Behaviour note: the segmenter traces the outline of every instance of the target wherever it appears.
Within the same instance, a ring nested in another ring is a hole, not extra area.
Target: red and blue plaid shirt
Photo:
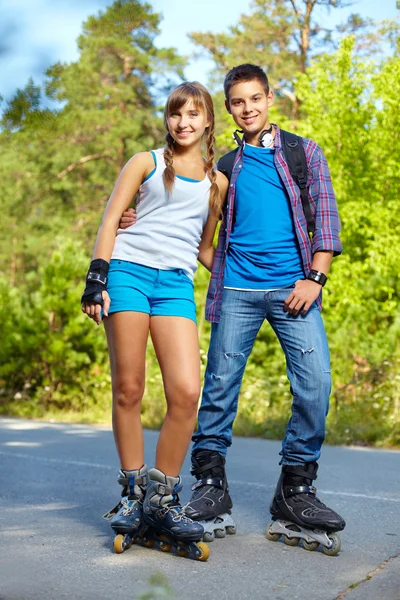
[[[339,238],[340,224],[336,200],[326,159],[320,147],[310,139],[302,138],[308,167],[307,188],[309,192],[309,199],[311,210],[315,223],[315,231],[311,240],[307,230],[307,222],[303,211],[299,189],[292,179],[283,153],[279,127],[275,125],[276,131],[274,146],[274,162],[287,193],[291,204],[293,219],[304,271],[307,276],[311,268],[313,254],[319,251],[333,251],[334,256],[340,254],[343,249]],[[245,141],[238,150],[233,167],[225,210],[219,233],[218,244],[216,249],[206,303],[206,319],[212,322],[219,322],[224,285],[224,272],[227,253],[233,221],[236,182],[243,163],[243,152]],[[316,301],[320,310],[322,293]]]

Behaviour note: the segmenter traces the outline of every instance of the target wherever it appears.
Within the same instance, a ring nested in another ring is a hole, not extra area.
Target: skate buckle
[[[122,506],[122,501],[120,501],[114,508],[110,510],[101,517],[105,520],[110,520],[117,514],[119,510]]]
[[[316,496],[317,490],[314,486],[308,485],[298,485],[296,486],[291,486],[285,487],[285,495],[288,497],[294,496],[300,494],[306,493],[310,493]]]
[[[191,486],[191,490],[194,491],[197,489],[206,485],[211,485],[223,489],[223,480],[215,478],[208,478],[204,479],[201,479],[196,482]]]

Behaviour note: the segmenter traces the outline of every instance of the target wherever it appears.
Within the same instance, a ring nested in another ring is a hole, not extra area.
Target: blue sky
[[[6,99],[10,99],[17,88],[23,87],[31,75],[38,84],[43,78],[43,73],[46,68],[57,61],[70,62],[78,58],[76,40],[81,31],[82,22],[91,14],[96,14],[102,9],[111,4],[113,0],[0,0],[0,94]],[[250,12],[251,0],[202,0],[198,3],[192,3],[186,0],[147,0],[153,7],[153,11],[162,13],[161,34],[156,41],[158,46],[175,46],[181,54],[193,54],[195,48],[186,35],[193,31],[208,31],[221,32],[237,22],[241,14]],[[396,16],[396,0],[354,0],[352,8],[321,13],[326,24],[331,25],[345,20],[351,11],[376,19],[392,18]],[[207,75],[212,65],[205,59],[193,59],[187,69],[185,74],[188,79],[197,79],[207,84]],[[192,6],[196,6],[200,9],[196,13]]]

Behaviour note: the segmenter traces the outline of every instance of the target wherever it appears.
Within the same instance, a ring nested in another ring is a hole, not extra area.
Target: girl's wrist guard
[[[81,303],[86,302],[92,302],[103,306],[103,301],[102,292],[107,288],[108,279],[109,263],[102,259],[96,259],[92,261],[86,277],[86,287],[81,299]]]

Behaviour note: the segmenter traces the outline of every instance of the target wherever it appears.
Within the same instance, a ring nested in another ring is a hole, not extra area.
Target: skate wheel
[[[187,557],[189,555],[189,551],[183,548],[178,546],[177,549],[177,554],[182,557]]]
[[[284,543],[289,546],[296,546],[298,543],[300,538],[296,537],[289,537],[286,535],[284,535]]]
[[[214,531],[215,537],[220,539],[225,538],[226,534],[225,529],[217,529]]]
[[[333,556],[337,555],[340,550],[341,546],[341,540],[338,534],[334,533],[330,533],[329,535],[328,533],[328,537],[332,542],[331,548],[327,548],[323,546],[323,553],[329,556]]]
[[[198,542],[197,545],[198,551],[197,549],[196,556],[197,560],[203,562],[207,561],[210,555],[210,550],[207,544],[206,544],[202,542]]]
[[[227,526],[226,528],[226,532],[228,535],[232,535],[236,534],[236,526]]]
[[[267,539],[274,542],[278,541],[281,535],[280,533],[275,533],[271,532],[271,527],[273,523],[271,521],[268,526],[266,531],[266,535]]]
[[[125,550],[124,537],[121,533],[114,538],[114,540],[113,545],[115,553],[119,554],[124,552],[123,551]]]
[[[142,541],[142,545],[147,548],[152,548],[154,546],[155,542],[153,539],[149,539],[145,538]]]
[[[171,544],[164,541],[159,541],[158,544],[159,549],[164,552],[170,552],[171,548],[172,550],[172,546]]]
[[[303,538],[302,542],[304,549],[308,550],[309,551],[314,551],[318,548],[319,544],[317,541],[309,542],[308,542],[304,539]]]
[[[203,536],[204,543],[205,542],[211,543],[210,542],[214,541],[215,537],[214,532],[205,532]]]

